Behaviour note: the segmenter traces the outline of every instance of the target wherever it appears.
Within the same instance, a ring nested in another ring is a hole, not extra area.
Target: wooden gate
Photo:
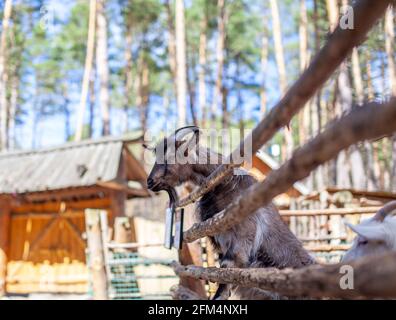
[[[7,293],[29,293],[38,292],[61,293],[86,293],[88,289],[88,272],[85,262],[85,253],[86,243],[82,236],[85,231],[85,223],[84,212],[70,212],[51,214],[12,214],[10,248],[10,257],[7,269]]]

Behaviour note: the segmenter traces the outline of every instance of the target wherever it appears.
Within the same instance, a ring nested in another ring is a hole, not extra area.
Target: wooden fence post
[[[128,217],[116,217],[114,223],[114,242],[119,244],[132,243],[136,243],[137,241],[134,223],[133,219]],[[137,250],[133,250],[131,251],[135,251]]]
[[[6,289],[6,279],[7,261],[7,257],[9,249],[9,239],[10,217],[10,208],[7,202],[0,202],[0,297],[5,295]]]
[[[95,300],[108,300],[107,283],[107,278],[105,268],[105,263],[103,246],[101,230],[100,223],[100,211],[96,210],[86,210],[85,214],[86,216],[86,225],[88,245],[89,255],[89,267],[91,274],[92,278],[93,290],[93,296]]]
[[[178,251],[179,260],[182,265],[187,265],[191,264],[198,265],[203,265],[202,256],[202,249],[199,240],[189,243],[183,243],[182,249]],[[180,277],[180,284],[181,286],[193,291],[202,298],[206,298],[205,282],[201,280],[198,280],[186,277]],[[193,223],[195,222],[193,216],[192,209],[191,207],[186,209],[184,223],[184,228],[190,228]]]

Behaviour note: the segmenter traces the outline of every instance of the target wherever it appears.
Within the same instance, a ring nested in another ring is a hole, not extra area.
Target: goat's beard
[[[177,204],[179,199],[176,191],[174,187],[168,186],[163,190],[166,191],[168,193],[170,200],[170,206],[173,206]]]

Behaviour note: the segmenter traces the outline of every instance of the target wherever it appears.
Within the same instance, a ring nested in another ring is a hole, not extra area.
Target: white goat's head
[[[376,213],[374,217],[366,220],[357,225],[346,224],[349,228],[357,234],[352,246],[342,259],[343,262],[347,262],[364,256],[373,255],[377,255],[389,251],[396,251],[396,217],[391,215],[396,214],[396,200],[388,203]]]

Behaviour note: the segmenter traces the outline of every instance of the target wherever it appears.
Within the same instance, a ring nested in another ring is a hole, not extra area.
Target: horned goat
[[[299,268],[314,263],[314,260],[282,220],[275,206],[271,204],[261,208],[247,218],[241,223],[232,228],[210,238],[215,249],[219,254],[221,267],[237,267],[241,268],[254,267]],[[156,161],[147,180],[148,188],[154,191],[169,190],[186,182],[190,182],[199,186],[205,182],[207,177],[219,167],[224,160],[223,156],[199,145],[199,128],[192,126],[179,129],[173,134],[159,143],[155,148],[156,154]],[[242,192],[254,184],[256,180],[245,172],[245,174],[228,176],[211,191],[203,195],[199,201],[197,206],[199,218],[203,221],[209,219],[232,203]],[[259,297],[253,293],[258,289],[239,288],[227,285],[220,285],[213,299],[228,298],[231,292],[234,298],[242,299]],[[187,163],[182,164],[177,161],[167,161],[182,153],[189,158]],[[219,160],[214,164],[205,160],[214,158]],[[187,147],[194,141],[193,147]]]
[[[396,214],[396,201],[391,201],[382,208],[371,218],[364,221],[357,225],[345,224],[358,235],[355,237],[352,247],[347,251],[342,260],[344,263],[364,256],[375,255],[379,255],[388,251],[396,251],[396,216],[391,216]]]

